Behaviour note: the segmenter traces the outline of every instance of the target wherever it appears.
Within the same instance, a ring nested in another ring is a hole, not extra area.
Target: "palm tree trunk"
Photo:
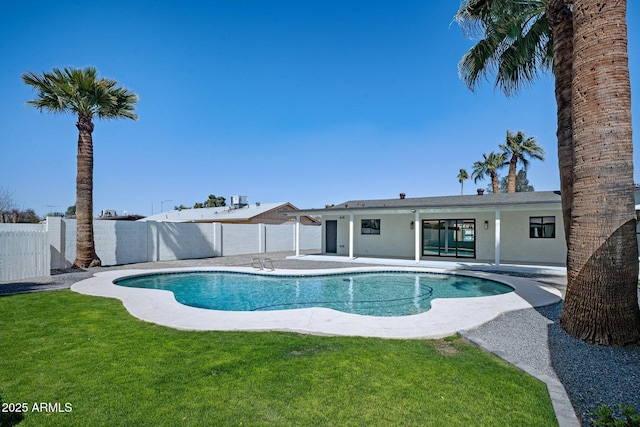
[[[499,186],[498,177],[497,173],[493,172],[494,173],[491,173],[492,186],[492,190],[493,194],[498,194],[499,192]]]
[[[592,344],[607,345],[626,345],[640,342],[640,312],[637,294],[638,270],[638,252],[635,230],[636,222],[633,191],[632,132],[627,44],[626,1],[604,2],[597,0],[574,0],[574,39],[573,90],[572,94],[574,170],[571,228],[567,270],[569,279],[560,324],[571,335]]]
[[[516,193],[516,178],[517,160],[518,160],[517,156],[513,155],[510,160],[509,165],[508,177],[507,192],[510,193]]]
[[[555,84],[555,92],[557,107],[557,125],[558,155],[565,238],[568,248],[571,225],[571,208],[573,196],[573,142],[571,93],[573,58],[573,15],[567,0],[549,0],[546,7],[546,14],[553,36],[553,58],[554,64],[553,69]]]
[[[76,257],[73,267],[82,269],[101,265],[101,262],[95,251],[93,223],[93,144],[92,139],[93,125],[91,115],[80,113],[76,125],[79,131],[77,161],[76,198],[76,220],[77,224],[76,247]]]

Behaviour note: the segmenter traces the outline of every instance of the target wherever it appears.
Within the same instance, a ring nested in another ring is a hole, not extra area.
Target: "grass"
[[[538,426],[557,425],[545,385],[502,361],[455,337],[431,341],[309,336],[286,333],[243,333],[179,331],[143,322],[131,317],[117,300],[79,295],[68,290],[0,297],[0,395],[5,403],[26,403],[29,409],[19,426],[98,426],[311,425],[365,425],[494,426],[499,425]],[[71,406],[71,412],[55,410],[33,412],[33,405],[41,402]]]

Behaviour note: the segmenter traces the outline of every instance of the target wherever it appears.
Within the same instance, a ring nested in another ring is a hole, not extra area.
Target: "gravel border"
[[[621,416],[617,404],[630,405],[640,412],[640,347],[606,347],[590,345],[571,337],[558,326],[562,307],[562,302],[548,306],[506,313],[498,318],[464,334],[466,338],[493,353],[497,350],[507,356],[498,355],[514,365],[522,364],[532,369],[520,368],[543,380],[545,376],[563,385],[578,418],[583,426],[594,425],[594,417],[592,413],[603,404],[614,410],[616,416]],[[556,411],[560,422],[561,412]]]
[[[509,312],[473,330],[462,332],[466,339],[497,355],[534,376],[552,385],[549,389],[560,426],[575,425],[570,416],[566,419],[562,411],[562,396],[557,397],[553,384],[558,381],[564,387],[579,420],[584,426],[593,425],[592,411],[596,410],[603,404],[615,410],[618,415],[617,404],[632,405],[640,412],[640,347],[600,347],[586,344],[569,336],[558,326],[562,302],[550,306]],[[253,258],[264,258],[266,254],[252,254],[239,256],[189,260],[154,262],[79,270],[55,271],[52,276],[0,284],[0,295],[67,289],[74,283],[89,278],[96,272],[125,269],[151,269],[176,267],[225,266],[251,266]],[[365,264],[324,261],[311,261],[286,259],[290,252],[268,254],[277,269],[313,269],[364,266]],[[566,277],[535,274],[531,275],[500,270],[495,273],[522,276],[564,289]]]

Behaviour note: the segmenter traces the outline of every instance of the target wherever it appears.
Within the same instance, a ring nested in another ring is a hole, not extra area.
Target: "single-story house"
[[[495,263],[535,263],[565,265],[567,253],[563,223],[560,192],[545,191],[537,192],[503,193],[436,197],[407,198],[402,193],[398,199],[366,200],[354,200],[324,209],[310,209],[284,213],[296,217],[297,222],[305,215],[320,216],[322,225],[322,253],[356,257],[379,257],[413,259],[417,262],[426,259],[463,259]]]
[[[295,220],[284,212],[297,211],[297,208],[289,202],[278,202],[276,203],[264,203],[244,204],[221,207],[205,208],[179,209],[164,212],[141,219],[140,221],[175,222],[185,222],[208,223],[217,222],[221,223],[242,224],[276,224],[291,223]],[[320,221],[315,218],[301,214],[300,220],[303,225],[319,225]]]

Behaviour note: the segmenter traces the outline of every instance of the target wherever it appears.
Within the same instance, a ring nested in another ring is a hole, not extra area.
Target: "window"
[[[544,217],[530,217],[530,238],[555,238],[555,216],[546,216]]]
[[[379,235],[380,233],[380,219],[364,219],[362,220],[361,221],[361,234],[374,234]]]

